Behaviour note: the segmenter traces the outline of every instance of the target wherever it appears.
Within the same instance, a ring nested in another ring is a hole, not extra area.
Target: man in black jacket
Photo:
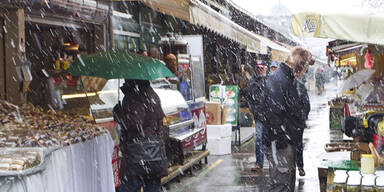
[[[266,98],[266,124],[263,131],[263,142],[265,146],[266,155],[269,162],[270,182],[269,191],[295,191],[296,159],[296,148],[300,140],[299,128],[301,124],[305,120],[300,112],[302,108],[297,90],[296,83],[297,78],[301,76],[303,72],[311,61],[312,53],[300,47],[296,47],[291,50],[291,55],[286,59],[286,63],[281,63],[280,68],[275,72],[269,76],[266,82],[266,90],[268,95]]]
[[[252,171],[261,171],[263,167],[264,163],[264,149],[262,141],[263,129],[263,125],[266,119],[263,112],[265,111],[264,105],[265,101],[265,79],[267,70],[267,66],[261,61],[256,66],[256,73],[252,77],[249,82],[248,88],[249,94],[247,100],[250,110],[253,116],[255,121],[256,133],[256,165],[252,169]]]

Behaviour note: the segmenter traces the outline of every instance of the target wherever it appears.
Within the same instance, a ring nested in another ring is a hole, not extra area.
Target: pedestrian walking
[[[301,125],[298,127],[299,139],[298,145],[296,149],[297,149],[297,166],[299,173],[300,176],[305,176],[304,166],[303,153],[303,147],[304,149],[303,140],[303,134],[304,130],[307,126],[306,125],[306,120],[308,119],[308,115],[310,111],[310,102],[307,90],[303,81],[304,77],[303,75],[298,81],[297,79],[297,89],[299,97],[301,107],[301,111],[298,112],[301,113],[302,119],[306,119],[303,121],[301,121]]]
[[[285,63],[281,63],[279,68],[267,78],[265,91],[267,91],[265,111],[266,121],[263,132],[263,139],[264,147],[269,164],[269,187],[268,191],[275,192],[295,191],[296,164],[296,149],[300,140],[299,128],[304,120],[302,114],[297,112],[302,110],[296,84],[297,78],[303,75],[303,70],[306,70],[309,64],[313,64],[311,57],[311,53],[305,49],[300,47],[294,47],[291,52]]]
[[[324,85],[325,81],[324,73],[322,68],[318,68],[316,71],[315,76],[315,82],[318,93],[318,95],[321,95],[324,89]]]
[[[256,162],[255,166],[250,170],[255,171],[261,171],[263,167],[264,163],[264,147],[262,142],[263,130],[263,125],[266,119],[264,114],[265,108],[265,95],[264,97],[265,89],[265,80],[267,69],[266,64],[260,61],[256,66],[255,72],[250,80],[248,85],[249,95],[247,100],[249,108],[253,116],[255,121],[256,135],[256,151],[255,149],[256,157]]]
[[[279,65],[279,62],[275,61],[273,61],[270,66],[270,73],[272,73],[276,71],[279,67],[280,63]]]
[[[168,165],[165,148],[169,133],[163,121],[164,115],[159,98],[150,85],[149,81],[141,80],[127,80],[121,89],[124,94],[122,108],[119,104],[114,107],[114,113],[115,121],[119,122],[122,128],[121,132],[120,145],[119,147],[123,155],[119,174],[123,180],[118,192],[140,192],[141,187],[146,192],[161,192],[161,177],[168,175]]]

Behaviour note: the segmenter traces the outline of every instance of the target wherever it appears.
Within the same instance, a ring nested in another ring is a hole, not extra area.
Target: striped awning
[[[149,7],[165,14],[173,16],[186,21],[190,21],[189,8],[189,0],[139,0],[143,3]]]
[[[143,3],[151,8],[168,15],[170,15],[189,22],[192,24],[202,26],[207,28],[225,37],[241,44],[250,49],[255,50],[260,50],[260,41],[256,35],[256,34],[246,29],[234,22],[227,18],[210,7],[201,2],[197,0],[139,0]]]
[[[199,1],[193,0],[190,6],[190,23],[201,26],[206,27],[211,30],[245,46],[246,47],[253,50],[260,50],[260,40],[256,34],[248,30],[229,19],[223,15],[219,13],[210,7]]]

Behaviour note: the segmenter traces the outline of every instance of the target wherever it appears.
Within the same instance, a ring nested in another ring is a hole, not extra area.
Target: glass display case
[[[118,102],[119,99],[122,102],[124,95],[120,89],[124,82],[124,80],[112,79],[108,80],[103,89],[95,94],[94,98],[88,98],[91,100],[90,105],[90,110],[92,115],[97,123],[107,122],[109,121],[113,121],[113,108]]]
[[[199,121],[205,118],[205,82],[204,75],[203,48],[203,39],[201,35],[183,36],[173,36],[172,34],[168,34],[159,41],[159,45],[163,52],[164,57],[170,53],[174,54],[177,58],[178,70],[177,76],[179,80],[179,84],[178,88],[184,98],[187,102],[192,115],[197,117]]]
[[[166,116],[167,124],[169,128],[169,132],[171,143],[173,156],[181,165],[184,162],[185,156],[188,151],[193,150],[196,146],[203,145],[204,149],[207,141],[206,128],[201,126],[193,120],[192,114],[189,106],[180,92],[176,90],[160,88],[153,88],[159,97],[161,102],[162,108]]]
[[[192,59],[192,71],[193,79],[192,84],[193,96],[195,99],[196,100],[200,100],[204,101],[205,99],[205,85],[204,70],[204,66],[199,56],[192,56],[191,61]]]

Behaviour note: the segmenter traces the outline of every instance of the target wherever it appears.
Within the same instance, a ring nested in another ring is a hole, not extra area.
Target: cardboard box
[[[226,123],[228,112],[228,108],[227,107],[223,107],[221,111],[221,125],[227,124]]]
[[[222,121],[221,122],[222,113],[221,108],[221,104],[216,102],[206,102],[206,120],[208,125],[220,125]]]
[[[350,158],[351,160],[355,160],[360,162],[361,156],[363,154],[370,154],[371,152],[369,148],[369,144],[368,143],[364,143],[363,142],[359,143],[355,143],[355,144],[351,152]]]
[[[207,148],[209,151],[211,156],[212,155],[224,155],[231,154],[231,137],[226,137],[222,138],[208,138],[207,144]]]
[[[218,138],[231,137],[232,135],[232,125],[230,124],[225,124],[223,125],[207,125],[207,137],[210,138]]]

